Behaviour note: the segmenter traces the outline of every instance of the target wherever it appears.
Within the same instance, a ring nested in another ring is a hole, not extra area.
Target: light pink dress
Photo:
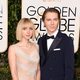
[[[18,75],[19,80],[36,80],[36,73],[39,61],[39,53],[37,49],[36,48],[33,52],[32,50],[32,54],[26,53],[18,46],[15,45],[15,50],[16,52],[15,56],[16,54],[16,59],[17,63],[16,61]]]

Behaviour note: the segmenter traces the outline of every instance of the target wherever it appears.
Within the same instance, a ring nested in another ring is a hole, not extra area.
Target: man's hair
[[[43,22],[45,19],[45,15],[49,12],[53,12],[58,14],[59,21],[60,19],[60,13],[57,9],[53,8],[47,8],[43,13],[42,18]]]

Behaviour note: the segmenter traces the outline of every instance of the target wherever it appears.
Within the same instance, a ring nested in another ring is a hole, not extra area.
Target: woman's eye
[[[23,30],[26,30],[28,28],[24,27]]]
[[[28,29],[33,30],[33,28],[31,27]]]

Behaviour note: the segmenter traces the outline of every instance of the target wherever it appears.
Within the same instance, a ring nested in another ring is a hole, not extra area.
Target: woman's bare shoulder
[[[18,43],[13,44],[9,46],[9,48],[13,48],[19,45],[19,41]]]
[[[13,44],[9,46],[8,51],[12,51],[11,52],[13,51],[14,52],[17,44],[18,46],[18,43],[17,43],[15,44]]]

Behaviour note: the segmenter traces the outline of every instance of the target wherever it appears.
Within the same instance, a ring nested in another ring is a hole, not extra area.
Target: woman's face
[[[23,38],[29,40],[33,35],[34,29],[33,31],[33,26],[30,24],[26,24],[25,26],[25,23],[22,29],[22,40]]]

